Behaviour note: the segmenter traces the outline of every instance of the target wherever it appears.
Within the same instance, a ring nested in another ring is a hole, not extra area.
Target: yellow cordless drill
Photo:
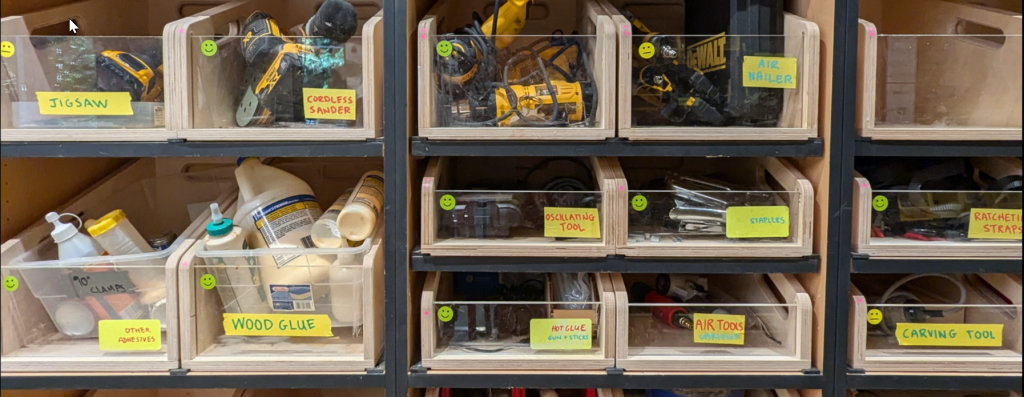
[[[97,86],[100,90],[108,92],[129,92],[133,101],[150,102],[163,102],[163,71],[159,56],[159,51],[154,51],[157,55],[156,59],[152,56],[113,50],[106,50],[96,57]]]

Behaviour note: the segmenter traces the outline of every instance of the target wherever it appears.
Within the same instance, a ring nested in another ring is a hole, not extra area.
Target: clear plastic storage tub
[[[383,217],[378,217],[377,224],[371,237],[353,246],[334,249],[318,248],[268,248],[230,251],[210,251],[202,240],[183,256],[180,270],[182,307],[182,367],[193,371],[242,372],[254,370],[320,372],[363,371],[376,366],[383,347],[383,274]],[[313,189],[319,205],[326,210],[346,189],[355,186],[365,171],[380,168],[380,163],[363,159],[305,160],[287,159],[270,164],[302,179]],[[236,207],[225,210],[225,216],[235,216]]]
[[[174,265],[200,234],[209,218],[208,204],[215,202],[225,205],[233,202],[233,180],[228,169],[189,173],[167,173],[163,170],[183,163],[177,160],[143,159],[126,166],[92,188],[58,212],[75,214],[84,220],[99,218],[114,210],[121,209],[143,237],[164,245],[149,253],[59,260],[56,245],[49,234],[53,227],[42,222],[3,245],[3,275],[14,286],[3,291],[3,372],[61,372],[123,371],[129,367],[136,371],[156,371],[178,368],[178,344],[177,280]]]

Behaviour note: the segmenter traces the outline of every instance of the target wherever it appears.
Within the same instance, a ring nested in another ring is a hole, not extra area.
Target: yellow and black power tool
[[[163,102],[163,74],[162,63],[159,57],[160,51],[153,51],[154,55],[135,54],[122,51],[106,50],[96,57],[96,68],[97,88],[102,91],[111,92],[129,92],[134,102]]]
[[[327,0],[300,31],[305,34],[319,37],[315,39],[306,39],[296,42],[283,37],[277,23],[269,14],[258,11],[249,16],[245,23],[241,48],[247,66],[243,81],[243,91],[236,115],[237,124],[243,127],[271,125],[276,122],[305,122],[302,104],[302,87],[326,88],[330,80],[332,63],[324,61],[335,56],[333,49],[338,48],[355,34],[358,23],[356,10],[345,0]]]
[[[435,57],[435,70],[437,74],[437,111],[441,126],[548,126],[593,125],[597,102],[597,94],[584,40],[558,32],[550,38],[539,39],[530,44],[514,49],[510,47],[525,27],[529,0],[509,0],[503,4],[496,0],[495,7],[497,13],[484,21],[474,12],[472,24],[439,37],[439,41],[447,41],[451,46],[451,52],[444,55],[438,53]]]

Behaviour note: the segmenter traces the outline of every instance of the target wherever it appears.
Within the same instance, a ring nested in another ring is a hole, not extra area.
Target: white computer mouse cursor
[[[69,20],[69,31],[73,33],[77,34],[77,31],[79,28],[75,23],[73,20]]]

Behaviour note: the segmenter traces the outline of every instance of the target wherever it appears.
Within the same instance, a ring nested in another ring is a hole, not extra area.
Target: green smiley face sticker
[[[451,308],[447,306],[443,306],[437,311],[437,315],[439,320],[446,323],[452,321],[454,317],[454,312]]]
[[[10,292],[14,292],[18,289],[19,285],[19,281],[16,277],[12,276],[8,276],[4,278],[3,283],[4,289]]]
[[[212,40],[204,40],[201,45],[201,52],[205,55],[209,57],[215,55],[218,49],[216,42]]]
[[[648,204],[646,197],[638,194],[631,199],[631,205],[634,210],[639,211],[643,211],[647,208]]]
[[[450,211],[456,207],[456,199],[451,194],[447,194],[440,197],[439,203],[441,208],[446,211]]]
[[[200,285],[206,290],[212,290],[216,285],[216,280],[214,276],[210,274],[206,274],[201,277],[200,281]]]
[[[436,47],[436,50],[439,56],[443,57],[447,57],[452,54],[453,49],[452,44],[448,41],[439,41]]]
[[[888,199],[884,196],[881,195],[873,197],[872,204],[873,209],[880,212],[884,211],[888,208],[889,204]]]
[[[653,57],[656,53],[656,49],[653,44],[648,42],[649,43],[643,43],[639,48],[638,52],[640,56],[644,59],[649,59]]]

